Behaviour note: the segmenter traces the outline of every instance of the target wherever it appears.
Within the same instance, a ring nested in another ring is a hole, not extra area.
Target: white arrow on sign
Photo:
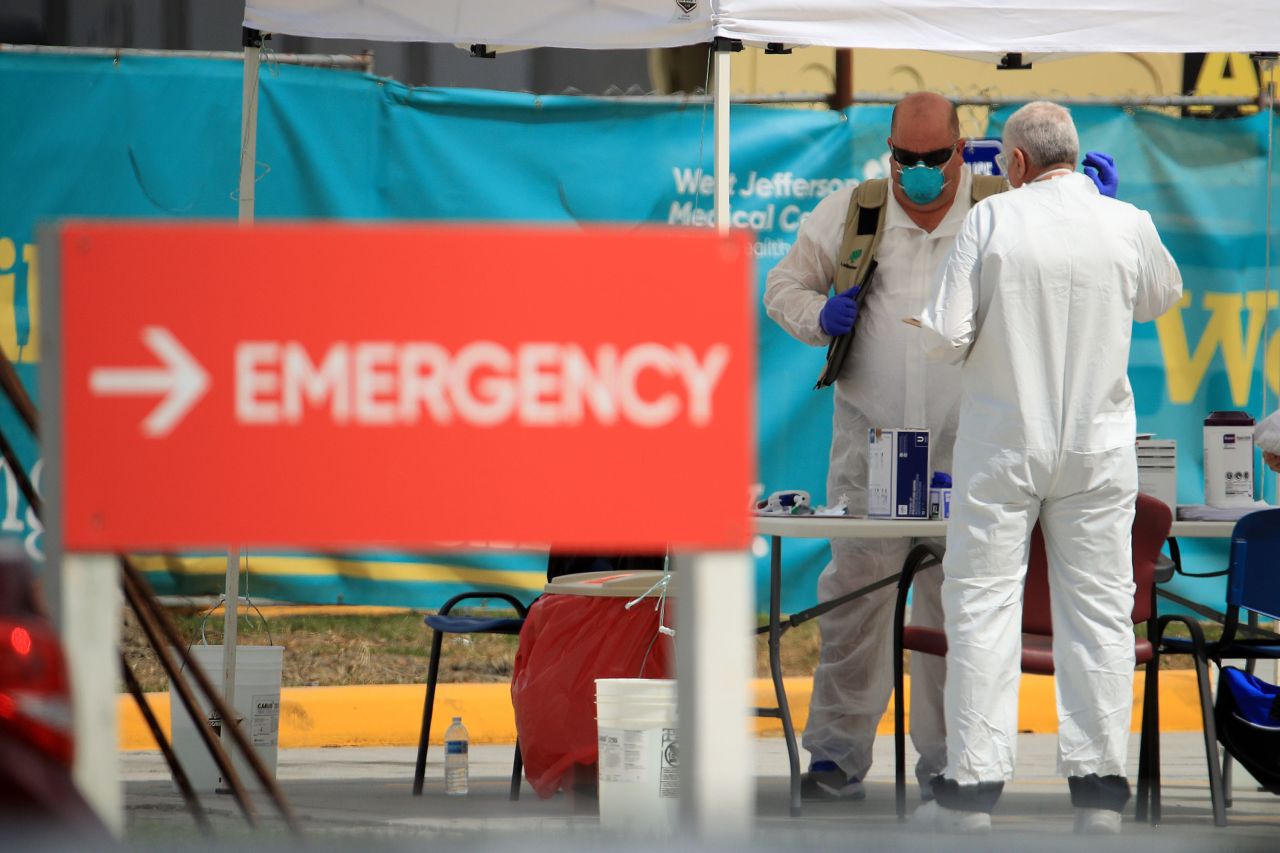
[[[209,385],[209,376],[203,368],[166,328],[149,325],[142,330],[142,340],[164,365],[157,368],[94,368],[89,378],[91,392],[99,396],[147,396],[166,395],[142,422],[142,431],[148,436],[158,438],[166,436],[205,393]]]

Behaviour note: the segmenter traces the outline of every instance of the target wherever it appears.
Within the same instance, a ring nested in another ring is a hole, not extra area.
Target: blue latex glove
[[[1095,184],[1102,195],[1112,198],[1116,197],[1118,186],[1118,175],[1113,158],[1104,152],[1094,151],[1088,152],[1083,162],[1084,166],[1083,171]]]
[[[829,298],[819,314],[819,324],[823,332],[830,336],[834,337],[845,334],[852,330],[858,311],[858,305],[855,300],[860,288],[854,287],[839,295]]]

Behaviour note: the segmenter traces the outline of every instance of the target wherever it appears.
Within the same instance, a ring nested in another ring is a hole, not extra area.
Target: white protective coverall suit
[[[877,264],[865,303],[857,318],[852,349],[834,385],[833,433],[827,481],[827,503],[833,504],[847,494],[850,514],[865,515],[869,427],[929,427],[932,470],[950,472],[959,398],[959,369],[952,365],[928,363],[919,331],[901,322],[923,309],[936,271],[946,257],[971,203],[971,172],[963,167],[955,199],[944,220],[930,233],[915,225],[889,191],[883,234],[875,256]],[[870,767],[875,733],[892,691],[892,620],[894,589],[889,586],[821,616],[821,648],[803,744],[815,760],[833,760],[850,778],[863,779]],[[820,327],[818,318],[834,280],[852,189],[844,189],[823,199],[801,226],[794,246],[768,275],[764,299],[767,314],[797,340],[824,348],[831,339]],[[824,568],[818,583],[818,599],[824,602],[899,571],[913,544],[909,538],[832,540],[833,560]],[[917,654],[911,661],[911,736],[920,757],[916,772],[922,782],[941,771],[946,757],[941,698],[946,663],[939,658]],[[933,627],[942,625],[939,570],[922,571],[913,587],[912,622]],[[795,381],[812,382],[818,370],[817,362]]]
[[[1135,666],[1131,616],[1133,597],[1130,539],[1137,489],[1134,404],[1127,369],[1133,321],[1153,321],[1181,298],[1181,277],[1146,211],[1101,196],[1088,177],[1062,170],[973,206],[920,319],[931,357],[962,363],[963,392],[955,451],[953,499],[944,564],[943,600],[948,648],[945,699],[948,757],[945,778],[960,784],[1001,783],[1012,778],[1018,705],[1021,605],[1031,532],[1038,518],[1046,541],[1052,607],[1061,771],[1069,777],[1124,777]]]

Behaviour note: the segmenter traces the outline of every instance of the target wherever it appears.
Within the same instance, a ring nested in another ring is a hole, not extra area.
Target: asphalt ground
[[[995,813],[991,836],[946,839],[918,831],[896,820],[892,784],[892,737],[879,736],[864,802],[806,803],[802,818],[789,817],[786,754],[781,738],[757,739],[757,812],[751,839],[739,843],[698,842],[655,829],[651,837],[623,835],[601,828],[595,798],[562,794],[541,801],[526,784],[518,803],[507,800],[513,748],[508,745],[472,745],[470,761],[471,791],[465,798],[444,796],[441,750],[432,750],[423,797],[410,793],[415,750],[407,747],[289,749],[280,751],[276,778],[301,822],[308,849],[422,850],[426,846],[439,849],[546,851],[690,849],[775,850],[801,845],[812,850],[1049,851],[1065,850],[1186,851],[1280,851],[1280,798],[1257,790],[1255,781],[1236,768],[1228,827],[1212,826],[1201,734],[1169,731],[1162,736],[1163,814],[1159,827],[1135,823],[1130,804],[1121,837],[1082,837],[1071,834],[1072,814],[1065,781],[1055,771],[1056,738],[1052,735],[1020,735],[1016,780],[1008,785]],[[125,846],[137,850],[202,849],[273,850],[298,848],[264,797],[259,796],[260,828],[250,832],[229,795],[210,794],[202,797],[216,835],[211,841],[201,838],[158,752],[136,751],[122,755],[127,825]],[[1130,778],[1136,778],[1137,736],[1130,747]],[[909,806],[918,804],[918,788],[909,788]]]

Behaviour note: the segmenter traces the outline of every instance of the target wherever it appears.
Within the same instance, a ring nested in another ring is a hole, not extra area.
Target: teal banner
[[[353,72],[279,66],[267,62],[259,89],[256,207],[258,219],[528,221],[568,227],[587,222],[712,226],[712,126],[710,107],[413,87]],[[31,391],[40,357],[37,227],[63,217],[235,219],[239,161],[241,65],[220,59],[0,56],[0,296],[0,344]],[[1121,169],[1121,197],[1150,210],[1186,277],[1187,295],[1181,308],[1136,332],[1131,369],[1142,430],[1178,440],[1179,501],[1202,501],[1200,422],[1210,410],[1240,408],[1259,416],[1273,408],[1280,385],[1280,351],[1272,321],[1278,298],[1265,285],[1266,120],[1262,117],[1210,122],[1102,108],[1075,111],[1084,146],[1115,153]],[[792,244],[799,225],[820,199],[843,186],[885,173],[889,109],[869,106],[836,111],[735,106],[731,115],[733,224],[754,230],[759,299],[767,272]],[[545,555],[490,551],[461,554],[248,555],[249,593],[284,600],[435,607],[459,590],[486,587],[535,596],[544,582]],[[822,502],[831,426],[830,391],[812,391],[824,354],[786,336],[759,310],[758,471],[764,489],[804,488]],[[219,591],[226,559],[210,555],[180,559],[148,555],[143,566],[159,591],[190,593]],[[785,610],[813,603],[817,576],[828,557],[825,542],[787,542]],[[41,529],[5,469],[0,534],[21,537],[34,557],[42,554]],[[38,481],[37,446],[11,411],[0,410],[0,426]],[[526,278],[520,260],[496,246],[475,264],[503,266],[515,288]],[[1220,581],[1179,582],[1178,591],[1208,603],[1221,600]],[[1190,554],[1200,572],[1221,566],[1221,548]],[[367,282],[350,281],[350,310],[356,318]],[[672,496],[672,512],[697,512],[696,496]],[[628,484],[603,482],[586,500],[602,500]],[[758,542],[759,596],[766,594],[767,560]],[[271,287],[271,264],[244,271]],[[599,287],[610,287],[611,268],[600,268]],[[395,465],[370,448],[369,464]],[[184,484],[174,472],[173,498],[180,501]],[[244,488],[253,489],[255,472],[244,472]],[[993,136],[1006,113],[995,114]]]

